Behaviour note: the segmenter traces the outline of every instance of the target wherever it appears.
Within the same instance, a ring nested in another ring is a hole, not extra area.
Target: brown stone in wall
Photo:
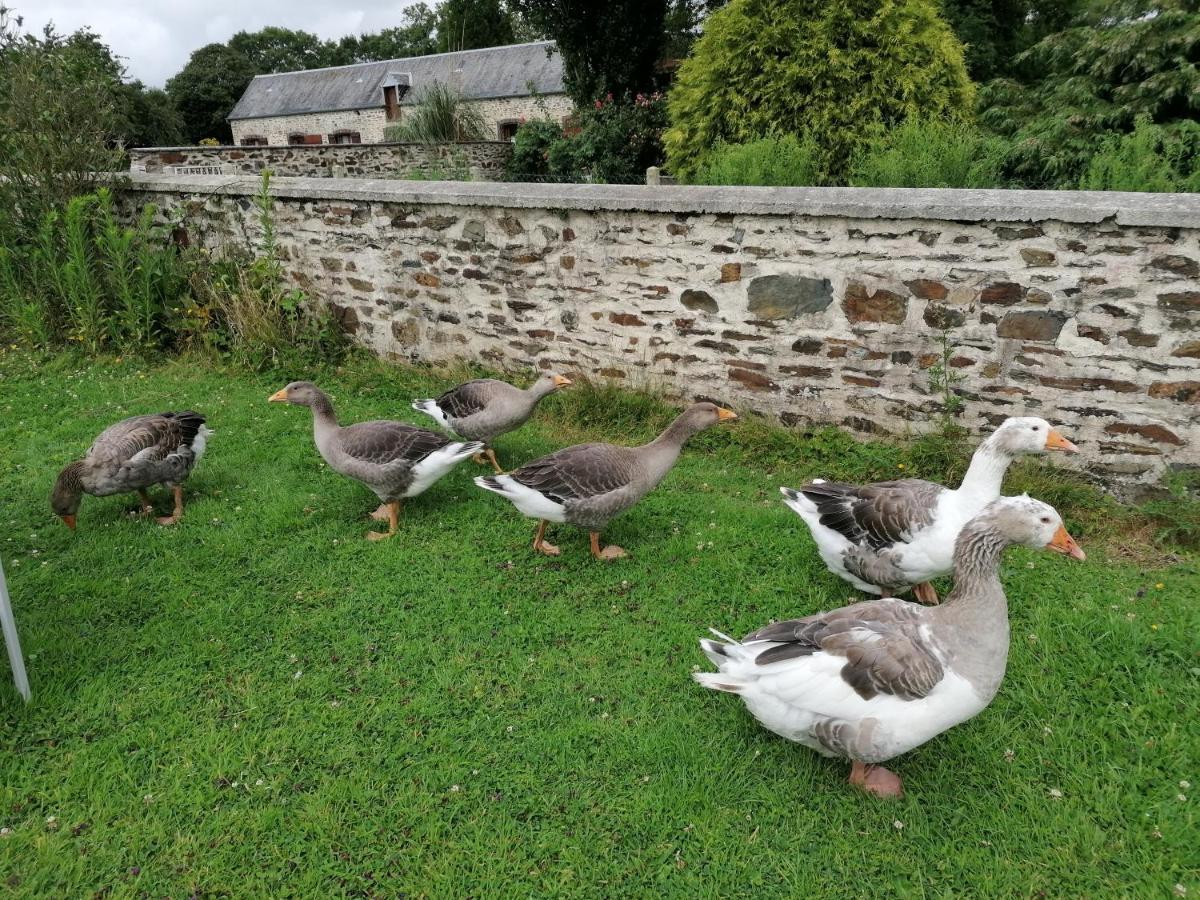
[[[928,326],[941,330],[956,328],[964,324],[967,316],[962,311],[931,302],[927,304],[923,316],[923,320]]]
[[[845,373],[841,376],[844,383],[857,386],[876,388],[880,386],[881,382],[879,379],[870,377]]]
[[[497,220],[500,226],[508,236],[513,237],[524,232],[524,228],[520,221],[512,216],[504,216]],[[566,229],[564,229],[564,240],[568,240],[565,235]]]
[[[413,279],[418,283],[426,287],[434,288],[441,286],[441,279],[437,276],[430,273],[422,272],[417,272],[413,274]]]
[[[1193,312],[1200,311],[1200,291],[1187,291],[1158,294],[1158,305],[1167,310],[1178,312]]]
[[[1200,381],[1181,381],[1179,382],[1156,382],[1151,385],[1148,392],[1151,397],[1158,399],[1168,399],[1176,402],[1195,403],[1200,403]]]
[[[574,256],[570,255],[562,255],[559,260],[559,264],[561,268],[568,270],[574,269],[576,261]]]
[[[779,386],[764,375],[759,372],[741,368],[729,368],[728,373],[729,378],[738,382],[750,390],[760,392],[775,392],[779,391]]]
[[[829,378],[833,371],[829,368],[803,365],[784,365],[780,367],[780,371],[784,374],[805,378]]]
[[[1019,311],[1006,313],[997,326],[997,336],[1004,338],[1049,342],[1056,340],[1068,317],[1066,313],[1047,311]]]
[[[734,282],[741,280],[741,264],[736,262],[732,262],[721,265],[719,282],[724,283]]]
[[[1190,358],[1196,358],[1200,359],[1200,341],[1191,341],[1178,346],[1172,351],[1171,356],[1175,357]]]
[[[1028,267],[1044,267],[1053,266],[1056,261],[1056,257],[1054,253],[1045,250],[1033,248],[1023,248],[1018,252]]]
[[[376,289],[373,283],[356,277],[347,276],[346,281],[356,290],[362,292],[372,292]]]
[[[1137,385],[1127,381],[1103,378],[1061,377],[1039,375],[1036,380],[1044,386],[1076,391],[1091,391],[1108,390],[1120,393],[1137,393],[1141,390]]]
[[[355,334],[359,328],[359,321],[357,313],[353,307],[334,304],[329,305],[335,321],[344,333],[351,335]]]
[[[1109,434],[1126,435],[1136,435],[1156,442],[1180,446],[1184,443],[1177,435],[1163,426],[1151,424],[1113,423],[1106,426],[1104,430]]]
[[[1096,341],[1102,344],[1108,344],[1111,339],[1108,333],[1097,326],[1077,323],[1077,333],[1081,337]]]
[[[1167,271],[1182,277],[1194,277],[1200,274],[1200,263],[1193,259],[1185,256],[1174,254],[1167,254],[1154,257],[1148,267]]]
[[[791,346],[791,351],[804,354],[815,354],[819,352],[823,345],[821,340],[810,338],[802,338],[795,341]]]
[[[1158,345],[1160,336],[1143,332],[1136,328],[1131,328],[1119,331],[1119,336],[1124,338],[1131,346],[1144,347],[1153,347]]]
[[[870,323],[903,324],[907,311],[907,299],[897,293],[881,288],[869,293],[864,285],[858,282],[850,282],[847,286],[842,306],[848,320],[852,323]]]
[[[647,324],[635,314],[629,313],[609,313],[609,321],[613,324],[624,326],[643,326]]]
[[[726,342],[703,339],[696,342],[696,346],[704,348],[711,349],[724,354],[735,355],[738,353],[738,348],[733,344]]]
[[[934,280],[921,278],[903,282],[916,297],[929,300],[944,300],[949,292],[946,286],[941,282]]]
[[[684,224],[676,223],[672,222],[667,224],[666,229],[668,234],[672,236],[683,236],[687,235],[689,231],[689,227]]]
[[[980,293],[981,303],[1007,306],[1016,304],[1022,300],[1025,292],[1021,285],[1011,282],[995,282],[985,286]]]

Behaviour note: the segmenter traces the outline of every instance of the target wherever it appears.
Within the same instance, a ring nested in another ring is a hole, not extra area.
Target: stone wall
[[[375,178],[403,178],[416,175],[429,176],[440,172],[449,176],[465,167],[474,181],[499,180],[512,153],[512,143],[495,141],[436,145],[408,143],[247,147],[210,147],[140,148],[129,151],[132,171],[151,173],[172,172],[178,167],[219,166],[224,174],[257,174],[268,167],[277,176]]]
[[[269,145],[287,145],[289,133],[321,134],[328,143],[329,135],[337,131],[346,130],[358,132],[363,143],[379,143],[385,141],[385,127],[399,122],[387,122],[384,107],[230,121],[234,143],[240,145],[243,139],[251,136],[265,138]],[[575,109],[567,95],[553,94],[538,97],[528,96],[488,99],[470,103],[481,113],[489,135],[499,140],[501,123],[545,116],[560,122]],[[400,122],[414,108],[410,102],[400,107]]]
[[[1037,414],[1057,424],[1084,451],[1070,461],[1106,483],[1125,486],[1157,480],[1164,468],[1200,465],[1200,204],[1188,196],[1036,192],[714,188],[281,180],[276,186],[278,238],[293,282],[333,305],[344,328],[381,355],[413,360],[475,359],[506,370],[550,369],[663,390],[683,401],[702,396],[761,413],[788,426],[828,422],[863,435],[904,434],[930,428],[941,407],[930,377],[945,332],[964,424],[979,435],[1009,415]],[[255,182],[135,176],[138,195],[180,211],[194,239],[210,245],[253,240],[257,225],[245,199]]]

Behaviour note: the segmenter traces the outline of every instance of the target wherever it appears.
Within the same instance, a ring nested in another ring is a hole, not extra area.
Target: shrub
[[[708,153],[721,142],[742,143],[777,134],[812,134],[820,144],[820,168],[834,178],[841,178],[864,147],[907,118],[965,118],[971,111],[974,91],[963,63],[963,47],[939,15],[936,0],[734,0],[710,16],[691,53],[681,66],[669,96],[670,127],[664,138],[671,172],[686,178],[695,173]]]
[[[666,126],[665,102],[660,94],[645,95],[639,94],[630,99],[616,100],[610,95],[577,113],[579,133],[570,139],[573,159],[577,168],[588,175],[592,181],[617,184],[644,183],[646,169],[663,161],[662,134]]]
[[[769,137],[743,144],[719,144],[707,157],[690,181],[698,184],[717,185],[810,186],[826,184],[826,177],[819,166],[820,150],[811,138],[788,135],[784,137]]]
[[[433,82],[422,90],[415,106],[404,111],[402,121],[385,129],[385,139],[389,141],[432,143],[442,143],[485,140],[488,134],[485,121],[477,106],[467,102],[456,89],[441,82]]]
[[[1102,141],[1099,149],[1089,162],[1079,184],[1080,189],[1089,190],[1181,192],[1200,192],[1200,123],[1184,122],[1173,131],[1151,123],[1147,116],[1138,117],[1133,133],[1108,136]]]
[[[563,139],[563,130],[559,124],[549,119],[539,118],[520,123],[513,141],[512,155],[506,164],[505,179],[511,181],[543,180],[551,177],[550,150],[553,145]]]
[[[849,180],[853,185],[881,187],[989,188],[1001,186],[1004,145],[999,139],[986,137],[971,125],[954,121],[909,119],[889,132],[879,141],[864,150],[854,163]]]

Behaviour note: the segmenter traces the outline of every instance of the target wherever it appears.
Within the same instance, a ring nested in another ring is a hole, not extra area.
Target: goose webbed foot
[[[151,499],[145,490],[141,490],[137,491],[140,502],[139,509],[130,513],[130,516],[136,518],[145,518],[153,515],[155,510]]]
[[[616,545],[609,545],[601,549],[599,532],[592,531],[590,533],[590,543],[592,556],[596,559],[600,560],[609,561],[627,557],[628,553],[622,548]]]
[[[370,531],[366,533],[367,539],[373,541],[379,541],[393,536],[398,530],[398,524],[400,509],[400,501],[395,501],[381,505],[381,507],[385,512],[385,517],[388,521],[389,527],[387,532],[380,532]],[[376,510],[371,516],[373,518],[380,518],[376,515],[380,510]]]
[[[852,767],[849,777],[849,783],[874,796],[893,798],[902,797],[904,793],[902,781],[899,776],[880,765],[868,764],[857,761],[852,761]]]
[[[544,536],[547,524],[547,520],[540,520],[533,544],[533,549],[538,552],[548,556],[559,556],[561,551],[559,547],[550,543],[544,539]]]
[[[184,510],[183,489],[181,486],[173,486],[174,506],[171,515],[156,518],[157,523],[162,526],[170,526],[176,524],[182,519]]]
[[[385,503],[381,503],[376,509],[369,514],[369,518],[378,521],[389,521],[389,514],[388,505]]]
[[[496,474],[503,474],[504,471],[500,465],[492,448],[488,447],[484,452],[487,458],[493,467]]]
[[[938,605],[939,599],[936,590],[931,582],[926,581],[913,586],[912,591],[917,600],[926,605]]]

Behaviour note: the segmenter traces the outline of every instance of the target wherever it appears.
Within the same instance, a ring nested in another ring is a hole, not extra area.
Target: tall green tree
[[[331,49],[331,65],[341,65],[427,55],[437,52],[438,14],[426,3],[422,2],[406,7],[401,14],[399,25],[373,34],[343,36]]]
[[[555,41],[563,58],[565,87],[576,104],[585,105],[611,94],[616,98],[652,91],[660,80],[656,67],[661,58],[665,42],[664,22],[669,0],[512,0],[512,7],[533,28]]]
[[[238,31],[227,43],[228,48],[244,55],[257,74],[263,74],[319,68],[329,65],[334,54],[333,45],[308,32],[277,27],[267,27],[255,32]]]
[[[1175,125],[1200,119],[1200,18],[1194,0],[1093,0],[1080,4],[1068,28],[1049,34],[1019,56],[1013,78],[991,81],[981,93],[982,123],[1012,140],[1009,173],[1033,187],[1077,184],[1090,158],[1107,134],[1131,132],[1138,117],[1167,128],[1168,136]]]
[[[686,177],[701,165],[707,152],[721,142],[741,143],[772,135],[806,134],[817,143],[828,178],[843,178],[856,154],[892,127],[909,118],[969,118],[975,89],[967,74],[962,45],[938,13],[937,0],[734,0],[708,18],[690,56],[683,62],[669,96],[670,127],[664,137],[670,170]]]
[[[188,62],[180,72],[166,82],[166,92],[181,115],[188,140],[193,143],[206,138],[215,138],[226,143],[232,140],[231,130],[225,119],[252,79],[258,72],[245,54],[224,44],[214,43],[200,48],[192,53]]]
[[[512,16],[501,0],[445,0],[438,8],[438,20],[437,35],[439,52],[446,52],[507,45],[514,42],[514,30]]]

